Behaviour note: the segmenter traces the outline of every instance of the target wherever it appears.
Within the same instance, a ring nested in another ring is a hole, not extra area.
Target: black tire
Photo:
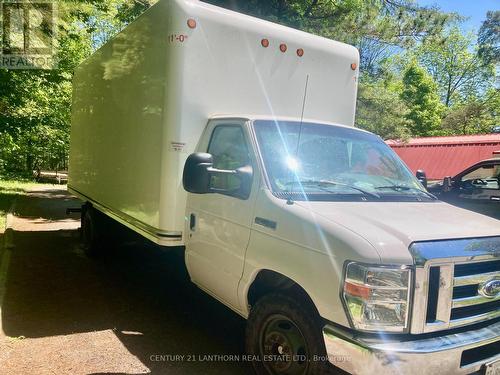
[[[259,375],[273,375],[277,374],[284,375],[322,375],[335,373],[332,366],[328,362],[318,314],[314,307],[305,299],[300,300],[284,294],[274,293],[262,297],[252,308],[247,322],[246,335],[246,350],[250,358],[259,360],[252,361],[255,372]]]
[[[105,251],[105,237],[103,233],[104,230],[103,225],[103,221],[101,217],[102,214],[90,206],[84,208],[82,212],[81,229],[83,249],[86,255],[91,258],[96,258],[103,255]]]

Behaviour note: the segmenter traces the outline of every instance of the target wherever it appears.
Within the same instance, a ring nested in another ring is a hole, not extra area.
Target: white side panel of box
[[[351,63],[360,64],[356,48],[193,0],[161,0],[78,68],[75,79],[69,187],[121,216],[143,224],[152,232],[183,232],[186,194],[182,187],[182,173],[185,160],[194,150],[209,119],[217,114],[232,117],[274,116],[300,118],[304,107],[304,118],[350,125],[354,122],[358,70],[351,70]],[[191,30],[187,25],[188,18],[196,19],[197,27]],[[287,43],[287,53],[282,53],[279,49],[280,43]],[[268,48],[261,47],[263,37],[271,41]],[[304,48],[304,57],[297,56],[297,48]],[[306,80],[308,88],[304,106]]]
[[[173,216],[176,220],[174,228],[183,230],[186,195],[182,187],[182,172],[185,160],[195,149],[200,137],[200,128],[206,124],[208,119],[217,115],[251,117],[256,116],[301,118],[304,107],[304,118],[349,125],[354,125],[358,70],[351,70],[351,64],[359,65],[359,53],[354,47],[309,34],[193,0],[173,0],[171,27],[168,34],[170,50],[169,88],[167,98],[167,105],[165,142],[167,146],[164,150],[164,172],[160,221],[160,227],[166,228]],[[197,28],[191,29],[186,25],[189,18],[196,20]],[[271,42],[267,49],[260,44],[264,37]],[[172,151],[172,144],[182,144],[182,150]],[[279,47],[284,42],[288,48],[286,53],[281,52]],[[299,48],[304,50],[303,58],[296,55]],[[305,102],[306,80],[308,88]]]
[[[161,160],[165,102],[167,42],[161,35],[166,35],[167,25],[165,21],[166,2],[151,9],[99,50],[78,68],[74,81],[73,106],[69,182],[70,188],[115,212],[124,214],[154,228],[159,228],[159,219]]]

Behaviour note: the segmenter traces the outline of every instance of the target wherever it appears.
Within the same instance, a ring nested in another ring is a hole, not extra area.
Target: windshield
[[[293,122],[280,122],[261,120],[253,123],[261,154],[272,189],[278,196],[299,195],[307,199],[335,200],[353,198],[367,200],[390,198],[395,199],[411,200],[434,199],[431,195],[424,190],[418,181],[390,148],[376,135],[351,128],[321,124]]]

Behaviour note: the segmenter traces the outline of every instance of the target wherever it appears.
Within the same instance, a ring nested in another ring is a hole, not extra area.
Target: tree
[[[405,103],[401,100],[399,93],[385,83],[378,80],[379,81],[361,82],[359,89],[356,119],[356,126],[375,133],[386,139],[407,139],[411,135],[409,127],[411,123],[406,117],[408,113],[408,108]]]
[[[443,112],[443,107],[439,99],[436,85],[432,78],[416,61],[412,61],[405,70],[403,76],[403,88],[401,97],[408,107],[409,111],[405,117],[410,123],[410,127],[412,135],[421,136],[428,136],[439,135],[441,132],[440,123],[441,125],[441,116]]]
[[[70,116],[73,71],[82,61],[156,0],[67,0],[58,2],[59,14],[58,21],[57,56],[58,64],[57,68],[49,71],[39,70],[20,71],[0,69],[0,173],[9,172],[28,174],[35,168],[61,169],[66,168],[69,148]]]
[[[407,45],[430,35],[439,34],[448,23],[457,16],[441,12],[437,9],[419,6],[414,0],[346,0],[342,1],[320,0],[204,0],[210,3],[308,31],[318,34],[354,44],[358,42],[361,37],[365,37],[394,45]]]
[[[489,133],[498,122],[498,113],[500,110],[500,92],[494,88],[490,88],[483,97],[477,98],[470,98],[466,102],[455,105],[449,112],[443,120],[442,125],[444,129],[447,133],[464,135],[469,134]]]
[[[363,74],[378,76],[378,66],[381,61],[396,52],[398,48],[407,48],[425,40],[431,36],[440,35],[447,25],[460,19],[457,14],[444,13],[433,7],[427,7],[419,6],[415,0],[345,0],[341,1],[321,0],[204,0],[207,2],[293,27],[354,45],[359,48],[361,57],[361,67]]]
[[[496,11],[488,11],[486,20],[485,20],[480,28],[478,36],[478,43],[479,47],[478,54],[485,64],[500,64],[500,10]]]
[[[18,147],[14,141],[12,136],[6,132],[0,132],[0,175],[5,172],[8,167],[7,163],[15,157],[15,153],[18,151]]]
[[[485,64],[483,60],[479,58],[476,47],[473,43],[473,34],[463,35],[458,28],[453,28],[446,34],[444,39],[438,38],[428,41],[417,48],[416,55],[420,65],[424,66],[438,84],[439,93],[443,102],[447,108],[455,103],[469,96],[477,96],[491,84],[491,79],[494,75],[491,65]]]

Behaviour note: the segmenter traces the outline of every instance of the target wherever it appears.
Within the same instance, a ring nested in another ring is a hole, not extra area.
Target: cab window
[[[239,125],[220,125],[215,128],[207,151],[213,156],[213,166],[215,169],[228,170],[235,170],[250,164],[250,160],[249,153],[243,130]],[[236,191],[241,187],[241,181],[237,176],[231,175],[212,175],[210,185],[214,189],[219,189],[227,192]]]

